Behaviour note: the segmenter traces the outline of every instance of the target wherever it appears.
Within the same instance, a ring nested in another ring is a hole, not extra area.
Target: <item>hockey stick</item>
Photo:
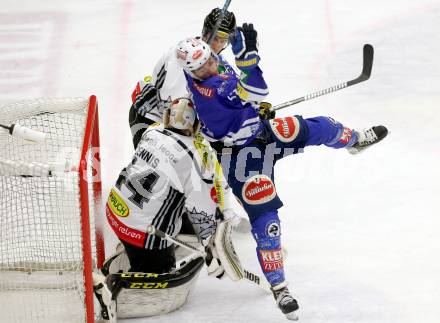
[[[42,142],[46,139],[46,134],[42,132],[31,129],[24,126],[21,126],[17,124],[13,124],[9,126],[4,125],[0,123],[0,128],[2,128],[6,131],[12,136],[17,138],[21,138],[27,141],[28,141],[35,143]]]
[[[368,80],[370,77],[372,69],[374,54],[374,50],[373,46],[369,44],[365,44],[363,48],[363,66],[362,73],[356,78],[352,80],[315,92],[299,98],[277,105],[272,108],[273,111],[279,110],[292,105],[316,98],[323,95],[331,93],[362,82]]]
[[[155,235],[161,238],[171,242],[182,247],[195,252],[199,254],[205,258],[208,254],[206,252],[195,247],[179,239],[172,237],[166,233],[156,228],[152,225],[147,226],[147,233],[150,234]],[[256,285],[265,291],[270,292],[270,288],[266,282],[260,278],[260,276],[245,269],[243,269],[245,276],[246,281],[250,282]]]
[[[208,39],[207,43],[210,45],[216,34],[224,17],[227,10],[232,0],[226,0],[224,5],[222,9],[221,10],[219,17]]]

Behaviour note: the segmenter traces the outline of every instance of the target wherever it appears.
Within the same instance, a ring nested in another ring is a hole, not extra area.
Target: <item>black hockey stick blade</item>
[[[349,86],[365,81],[369,79],[371,75],[372,68],[374,56],[374,50],[373,46],[369,44],[365,44],[363,48],[363,67],[361,75],[355,79],[352,80],[347,82],[347,86]]]
[[[306,101],[334,92],[338,91],[345,88],[359,83],[368,80],[370,77],[372,69],[374,54],[374,50],[373,46],[369,44],[365,44],[363,47],[363,66],[361,75],[354,79],[316,92],[307,95],[299,98],[276,105],[271,109],[274,111],[278,110]]]

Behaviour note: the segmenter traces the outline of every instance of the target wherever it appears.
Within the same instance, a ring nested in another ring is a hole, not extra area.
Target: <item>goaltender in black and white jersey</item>
[[[110,225],[127,250],[129,258],[131,250],[140,251],[150,256],[160,252],[160,260],[156,263],[149,261],[139,264],[139,259],[130,259],[132,269],[159,273],[169,271],[174,265],[173,253],[169,242],[146,233],[147,226],[151,224],[160,230],[174,237],[179,233],[182,223],[181,212],[186,211],[197,236],[202,240],[209,238],[216,229],[216,211],[219,206],[225,217],[230,218],[235,214],[232,208],[232,192],[224,178],[214,152],[201,135],[195,134],[198,122],[190,100],[186,98],[175,99],[165,113],[164,124],[151,127],[145,131],[132,159],[128,166],[122,170],[115,185],[111,190],[106,207],[107,218]]]
[[[109,224],[122,244],[118,249],[116,254],[107,260],[102,271],[106,278],[96,279],[95,284],[107,285],[113,300],[117,298],[121,288],[134,289],[166,289],[172,287],[181,287],[189,281],[194,281],[205,259],[208,266],[208,274],[217,277],[227,276],[234,280],[243,278],[243,269],[233,249],[231,238],[231,223],[235,217],[232,200],[232,192],[223,175],[215,153],[203,137],[197,134],[198,121],[190,99],[180,98],[173,101],[164,113],[164,121],[162,125],[152,126],[145,131],[129,164],[120,173],[115,185],[111,190],[106,205],[106,216]],[[167,240],[148,233],[150,225],[173,238],[177,236],[182,225],[182,214],[185,209],[197,237],[205,247],[207,256],[198,256],[185,261],[185,265],[176,264],[175,247]],[[161,314],[174,310],[185,302],[189,292],[189,286],[178,292],[159,292],[147,291],[131,299],[139,299],[140,295],[147,295],[146,299],[158,303],[158,299],[163,299],[164,304],[172,298],[179,298],[165,307],[153,309],[149,307],[132,307],[126,296],[121,304],[118,297],[118,316],[121,310],[125,312],[119,317],[135,317]],[[102,289],[100,289],[101,304],[110,304],[103,301]],[[132,274],[133,272],[150,274]]]

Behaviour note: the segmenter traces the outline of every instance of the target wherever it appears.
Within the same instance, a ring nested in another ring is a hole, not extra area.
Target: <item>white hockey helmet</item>
[[[183,40],[179,42],[176,48],[176,54],[177,58],[183,69],[192,75],[192,71],[196,70],[201,67],[207,62],[211,55],[211,50],[210,46],[198,37],[199,38],[188,38]]]
[[[197,131],[198,123],[196,113],[192,101],[186,97],[181,97],[183,98],[178,98],[172,101],[169,107],[164,112],[164,118],[163,120],[165,128],[174,128],[180,130],[190,130],[193,135]]]

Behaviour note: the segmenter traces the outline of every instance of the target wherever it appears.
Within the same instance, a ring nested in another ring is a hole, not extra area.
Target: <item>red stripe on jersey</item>
[[[106,207],[106,214],[108,222],[119,239],[132,245],[142,248],[144,248],[145,240],[147,236],[146,232],[142,232],[127,226],[119,220],[118,220],[116,215],[115,215],[107,204]]]
[[[132,102],[133,104],[136,100],[136,97],[141,91],[140,85],[139,82],[138,82],[135,89],[132,94],[131,99],[132,97]]]

